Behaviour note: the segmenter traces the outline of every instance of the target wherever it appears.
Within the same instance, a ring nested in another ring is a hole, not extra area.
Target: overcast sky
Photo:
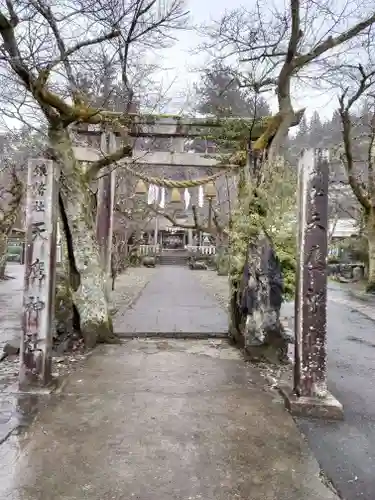
[[[203,54],[192,56],[191,51],[201,42],[199,37],[194,31],[181,31],[178,35],[178,40],[174,47],[164,52],[164,66],[169,70],[161,72],[158,78],[163,84],[163,88],[170,87],[169,95],[185,94],[187,89],[192,87],[194,81],[199,80],[199,73],[197,69],[204,66],[207,56]],[[187,6],[190,12],[190,21],[192,25],[198,25],[214,19],[220,19],[221,14],[227,9],[233,9],[237,7],[245,6],[251,9],[252,0],[187,0]],[[323,119],[330,117],[333,111],[337,106],[337,99],[333,99],[331,95],[325,95],[321,92],[310,90],[294,95],[296,108],[306,107],[306,113],[309,117],[316,109]],[[278,109],[276,99],[271,96],[269,103],[274,110]],[[283,0],[267,0],[267,7],[279,3],[284,3]],[[184,105],[181,98],[181,104],[174,104],[173,112],[178,111],[178,107]]]

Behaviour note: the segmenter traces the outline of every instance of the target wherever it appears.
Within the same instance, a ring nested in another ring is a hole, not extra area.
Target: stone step
[[[193,340],[216,339],[228,339],[229,337],[227,332],[161,332],[117,332],[116,330],[116,335],[120,338],[128,339],[131,338],[146,338],[169,339],[188,339]]]
[[[188,255],[184,254],[175,254],[167,255],[161,254],[159,258],[159,264],[162,265],[178,265],[185,266],[187,265]]]
[[[160,265],[178,265],[183,266],[187,265],[187,261],[189,257],[189,253],[184,249],[163,249],[160,255],[158,260]]]

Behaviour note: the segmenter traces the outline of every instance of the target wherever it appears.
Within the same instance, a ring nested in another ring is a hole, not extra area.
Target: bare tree
[[[312,75],[316,79],[328,60],[332,62],[341,56],[345,57],[361,48],[371,34],[372,27],[375,22],[375,12],[371,5],[359,5],[356,0],[347,0],[344,5],[332,6],[328,0],[321,2],[289,0],[287,8],[280,10],[274,6],[265,8],[261,2],[257,2],[255,9],[249,10],[244,7],[227,12],[214,24],[205,27],[200,31],[209,39],[203,46],[210,54],[214,61],[231,63],[233,78],[238,80],[241,86],[249,87],[257,91],[275,91],[277,98],[279,111],[269,126],[267,132],[256,145],[261,149],[273,139],[269,151],[270,158],[278,154],[282,143],[295,117],[293,90],[298,82],[306,83]]]
[[[153,217],[153,213],[147,204],[140,200],[135,191],[137,179],[121,168],[118,167],[116,181],[116,191],[114,209],[114,230],[111,267],[112,269],[112,289],[114,289],[116,277],[125,270],[130,264],[131,258],[137,253],[139,245],[141,241],[141,234],[146,228]]]
[[[338,182],[333,175],[331,177],[329,187],[329,208],[328,215],[330,226],[328,233],[328,246],[332,243],[339,225],[340,220],[346,220],[353,221],[359,228],[362,217],[361,205],[358,202],[346,180]]]
[[[262,355],[268,356],[265,332],[266,317],[262,311],[263,306],[266,310],[271,302],[271,286],[275,291],[274,321],[267,323],[268,333],[277,332],[277,340],[270,340],[270,350],[279,360],[285,356],[286,340],[279,317],[282,292],[289,297],[294,294],[295,270],[295,238],[291,230],[296,223],[291,210],[279,210],[283,217],[278,216],[279,209],[275,207],[273,191],[279,184],[273,170],[281,164],[281,173],[285,167],[278,158],[282,152],[281,148],[291,126],[299,122],[304,110],[295,109],[296,87],[323,72],[325,60],[347,56],[349,52],[359,48],[370,35],[372,27],[375,22],[375,12],[372,6],[362,5],[360,9],[356,0],[349,0],[343,5],[332,6],[327,0],[322,2],[290,0],[279,8],[272,5],[256,2],[254,9],[241,8],[225,12],[219,20],[201,30],[206,39],[203,45],[215,62],[231,67],[232,78],[236,80],[240,86],[252,89],[254,93],[265,92],[277,94],[278,112],[274,117],[265,121],[266,128],[261,135],[252,135],[252,129],[248,130],[246,141],[242,141],[242,148],[250,153],[247,163],[242,159],[243,170],[238,183],[238,209],[234,212],[231,232],[230,271],[231,288],[230,295],[230,331],[235,340],[244,337],[248,350],[260,342]],[[248,292],[252,296],[255,305],[252,313],[246,317],[238,304],[245,300],[243,294]],[[262,260],[268,251],[270,266],[275,266],[272,284],[260,277],[266,271]],[[246,272],[253,282],[252,290],[243,290],[243,278],[249,283]],[[284,285],[281,279],[281,268],[284,276]]]
[[[137,45],[152,43],[155,38],[166,39],[171,36],[171,30],[182,27],[185,18],[182,0],[163,2],[155,0],[102,1],[81,0],[68,2],[40,0],[0,0],[0,35],[3,43],[0,47],[0,74],[10,93],[6,109],[9,114],[9,106],[24,121],[26,116],[31,123],[36,123],[28,115],[30,110],[48,126],[49,154],[60,168],[60,181],[59,204],[69,255],[70,279],[74,302],[79,313],[81,329],[87,345],[92,346],[98,341],[117,341],[111,329],[108,305],[104,292],[103,277],[95,235],[92,213],[88,208],[92,204],[88,186],[102,168],[131,153],[131,146],[125,134],[131,120],[128,115],[94,106],[79,90],[78,75],[85,62],[94,63],[98,47],[105,47],[109,55],[121,63],[123,81],[129,82],[130,50]],[[123,132],[123,143],[116,152],[84,169],[75,158],[72,146],[71,126],[79,123],[106,124]]]
[[[368,244],[368,261],[369,267],[367,291],[375,293],[375,105],[374,93],[375,83],[375,69],[371,68],[366,69],[361,65],[350,67],[352,77],[339,99],[339,108],[342,124],[342,133],[343,143],[338,153],[347,173],[348,182],[363,211],[365,226],[365,233]],[[369,113],[367,115],[367,123],[363,123],[365,117],[355,118],[355,108],[363,99],[367,99]],[[365,156],[361,170],[357,166],[361,157]],[[360,125],[361,132],[357,131]]]
[[[0,189],[0,280],[5,279],[5,273],[7,257],[8,242],[15,223],[19,216],[22,205],[22,201],[24,193],[24,185],[20,179],[19,174],[15,165],[7,167],[5,172],[1,173],[2,180],[4,183]]]
[[[7,131],[1,136],[0,155],[0,249],[0,279],[4,279],[7,255],[7,250],[9,238],[16,223],[18,223],[20,228],[23,228],[24,216],[25,186],[27,179],[27,165],[28,155],[33,154],[40,154],[43,143],[38,136],[32,133],[25,126],[22,129],[14,131]]]

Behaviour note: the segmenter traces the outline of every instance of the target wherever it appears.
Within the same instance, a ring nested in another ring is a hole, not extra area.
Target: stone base
[[[329,391],[326,396],[322,398],[320,397],[299,397],[294,394],[292,386],[286,383],[279,383],[279,391],[284,399],[285,405],[292,415],[302,417],[318,418],[330,420],[343,420],[344,418],[343,406]]]

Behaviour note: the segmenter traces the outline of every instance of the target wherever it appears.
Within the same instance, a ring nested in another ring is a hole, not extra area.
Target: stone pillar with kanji
[[[304,151],[299,161],[298,184],[298,206],[297,210],[298,220],[296,285],[295,304],[295,348],[293,381],[291,385],[281,383],[281,390],[288,408],[293,414],[332,419],[343,419],[343,407],[328,390],[327,385],[327,263],[328,247],[327,242],[328,220],[328,197],[329,171],[328,152],[320,149],[310,149]]]
[[[20,351],[20,362],[19,383],[20,391],[49,385],[52,380],[52,352],[56,265],[57,219],[58,201],[58,167],[53,161],[44,159],[31,159],[28,164],[27,203],[26,209],[25,266],[22,319],[22,331]]]

